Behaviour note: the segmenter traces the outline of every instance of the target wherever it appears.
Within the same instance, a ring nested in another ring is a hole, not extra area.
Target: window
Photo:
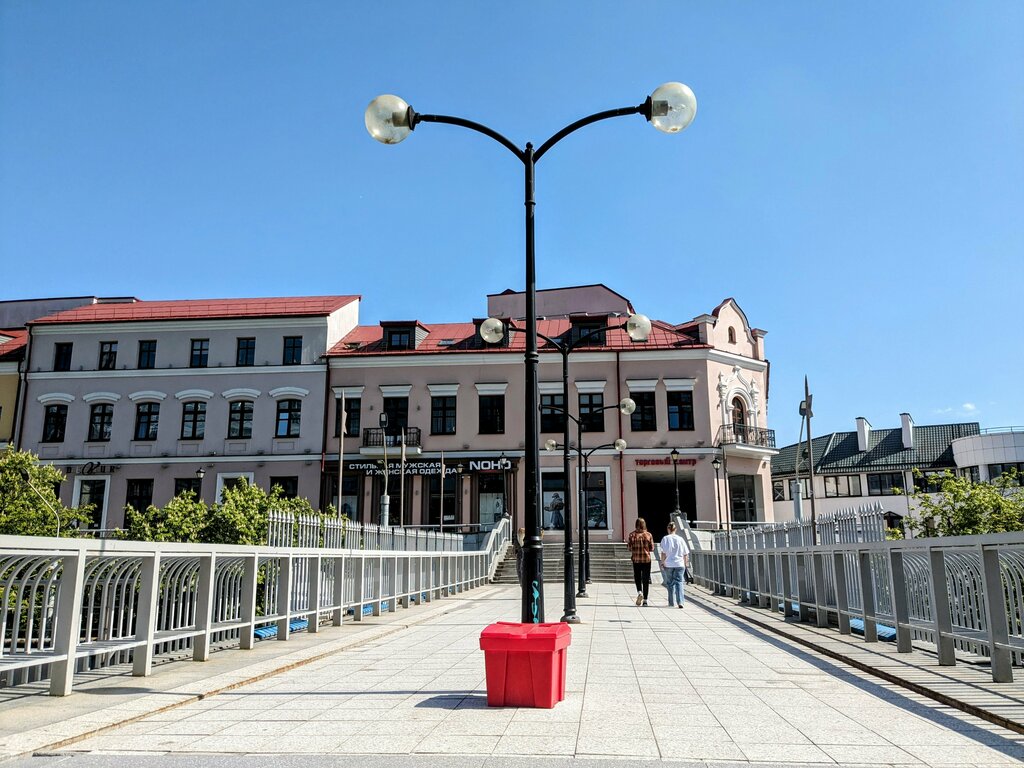
[[[146,509],[152,504],[154,480],[150,479],[127,479],[126,500],[126,506],[132,507],[135,511],[141,511]]]
[[[989,476],[990,480],[994,480],[1008,473],[1012,470],[1016,470],[1018,482],[1024,481],[1024,462],[1012,463],[989,464]]]
[[[408,397],[385,397],[383,400],[383,411],[387,416],[387,430],[388,434],[398,434],[400,429],[408,427]]]
[[[140,340],[138,344],[138,356],[137,365],[138,369],[154,369],[156,366],[156,356],[157,342],[154,340]]]
[[[386,345],[388,350],[407,350],[412,348],[411,339],[411,333],[409,329],[389,329],[386,333]]]
[[[456,434],[456,396],[433,396],[431,400],[431,434]]]
[[[860,475],[855,475],[851,476],[824,476],[825,497],[829,498],[859,496],[862,496],[861,487]]]
[[[110,440],[111,434],[113,411],[113,406],[109,404],[101,404],[92,405],[90,411],[90,419],[88,437],[88,441],[95,442],[105,442]]]
[[[280,487],[281,491],[281,497],[289,499],[295,499],[298,495],[298,476],[273,476],[269,478],[272,491],[276,487]]]
[[[773,502],[778,502],[785,501],[786,497],[786,488],[787,480],[772,480],[772,488]]]
[[[236,365],[240,367],[246,367],[255,365],[255,350],[256,342],[255,338],[237,338],[236,361]]]
[[[603,393],[580,393],[579,398],[579,418],[582,432],[605,432]]]
[[[53,371],[70,371],[71,367],[73,343],[56,343],[54,349],[54,356]]]
[[[869,495],[873,496],[886,495],[896,495],[896,491],[904,488],[906,484],[903,473],[899,472],[893,473],[883,473],[869,474],[867,478]]]
[[[756,495],[755,488],[755,477],[750,475],[729,475],[729,489],[733,523],[752,523],[757,521]]]
[[[656,417],[655,392],[642,392],[632,393],[631,391],[630,397],[636,402],[636,409],[631,415],[631,431],[654,431],[657,427]]]
[[[286,336],[284,340],[283,358],[282,365],[297,365],[302,363],[302,336]]]
[[[741,426],[746,424],[746,411],[744,403],[742,399],[738,397],[733,399],[731,407],[731,418],[732,424]]]
[[[190,492],[194,494],[196,498],[200,498],[202,481],[196,477],[186,477],[184,478],[175,478],[174,485],[174,495],[177,496]]]
[[[565,524],[566,498],[565,478],[563,472],[542,472],[541,480],[542,490],[542,528],[550,530],[562,530]]]
[[[346,436],[357,437],[360,435],[361,423],[360,425],[361,398],[346,398],[344,401],[344,409],[346,420]]]
[[[204,368],[208,366],[209,346],[209,339],[191,339],[190,367],[195,368]]]
[[[479,395],[479,433],[484,434],[504,434],[504,427],[505,395]]]
[[[100,347],[98,365],[98,370],[113,370],[116,368],[117,346],[117,341],[110,342],[100,342]]]
[[[99,528],[102,524],[105,512],[105,506],[107,483],[107,479],[89,479],[83,478],[79,481],[76,507],[94,506],[86,527],[91,528]]]
[[[554,406],[560,409],[564,408],[564,400],[563,396],[560,392],[559,394],[541,394],[540,432],[545,433],[561,433],[564,431],[566,419],[563,411],[559,411],[551,410]]]
[[[578,346],[604,346],[606,337],[605,333],[606,325],[604,322],[592,323],[576,323],[572,325],[571,343]]]
[[[229,424],[227,437],[231,439],[248,439],[252,437],[253,402],[245,400],[233,401],[229,404]]]
[[[728,342],[731,344],[736,344],[736,333],[734,327],[729,327],[727,333]]]
[[[183,409],[181,433],[181,439],[203,439],[205,431],[206,402],[200,401],[191,401],[183,403]]]
[[[959,469],[958,473],[960,477],[967,478],[970,482],[975,483],[980,482],[980,472],[978,466],[971,466]]]
[[[693,400],[693,391],[669,391],[667,395],[668,419],[668,429],[674,431],[694,431]]]
[[[794,478],[786,481],[786,488],[789,494],[790,499],[794,498],[792,491],[792,483],[795,481],[799,483],[800,489],[800,493],[803,499],[811,499],[811,487],[809,478],[800,478],[798,481]]]
[[[298,437],[300,433],[301,405],[301,401],[297,399],[284,399],[277,402],[277,410],[275,437]]]
[[[928,493],[937,493],[941,491],[941,484],[943,477],[943,473],[939,472],[925,472],[920,476],[914,475],[914,487],[916,491]]]
[[[46,406],[44,414],[44,420],[42,442],[63,442],[65,437],[67,414],[67,406],[63,404],[55,404]]]
[[[144,402],[138,404],[136,410],[136,417],[134,439],[141,441],[151,441],[157,439],[160,404],[153,402]]]

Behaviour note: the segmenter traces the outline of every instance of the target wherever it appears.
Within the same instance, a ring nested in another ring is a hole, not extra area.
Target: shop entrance
[[[664,535],[674,507],[674,485],[671,475],[667,477],[637,473],[637,507],[638,515],[646,520],[648,528],[656,542]],[[679,478],[680,505],[685,518],[692,523],[696,518],[696,505],[695,484],[692,478]],[[635,520],[626,520],[627,531],[632,530]]]

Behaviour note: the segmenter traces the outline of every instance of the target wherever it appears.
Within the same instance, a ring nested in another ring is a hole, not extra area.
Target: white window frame
[[[99,528],[103,529],[107,528],[107,518],[111,485],[111,475],[76,475],[74,481],[72,501],[71,508],[76,508],[80,505],[81,489],[81,482],[86,481],[103,480],[105,483],[103,506],[101,512]]]
[[[240,471],[238,472],[218,472],[217,477],[215,495],[215,503],[219,503],[221,499],[221,494],[225,485],[225,480],[231,480],[244,477],[250,485],[254,485],[254,472],[249,472]]]

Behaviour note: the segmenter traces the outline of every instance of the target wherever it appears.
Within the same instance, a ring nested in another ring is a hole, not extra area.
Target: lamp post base
[[[585,590],[577,592],[576,597],[588,598],[589,596]]]
[[[573,624],[577,624],[581,623],[581,619],[577,614],[573,613],[568,613],[559,620],[563,623]]]

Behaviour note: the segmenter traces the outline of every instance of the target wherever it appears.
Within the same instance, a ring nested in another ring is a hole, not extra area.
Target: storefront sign
[[[120,467],[113,465],[106,465],[96,462],[88,462],[77,469],[79,475],[103,475],[110,474],[116,471]]]
[[[450,459],[445,462],[446,475],[457,473],[457,467],[461,464],[465,472],[492,472],[510,470],[514,468],[511,460],[507,458],[501,459]],[[440,475],[440,461],[406,461],[404,470],[406,475]],[[384,476],[383,464],[376,461],[357,461],[345,463],[344,471],[359,472],[374,476]],[[388,475],[396,475],[402,473],[402,465],[400,461],[388,460]]]
[[[668,457],[661,459],[636,459],[636,466],[662,466],[666,465],[671,466],[673,462],[670,457]],[[690,466],[695,466],[697,462],[697,459],[687,458],[682,458],[677,461],[677,465]]]

